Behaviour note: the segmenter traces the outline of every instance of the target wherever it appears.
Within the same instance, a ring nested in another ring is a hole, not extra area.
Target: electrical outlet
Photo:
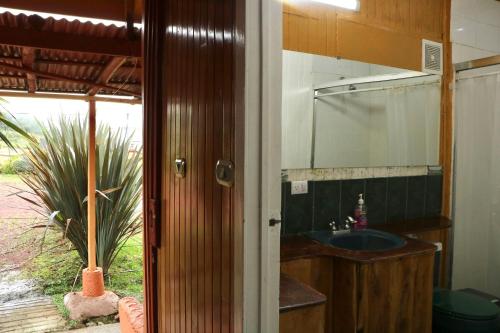
[[[308,182],[306,181],[292,181],[291,184],[291,193],[292,195],[303,194],[307,194],[308,192]]]

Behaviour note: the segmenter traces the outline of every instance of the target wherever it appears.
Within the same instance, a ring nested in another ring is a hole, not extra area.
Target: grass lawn
[[[34,260],[32,264],[26,268],[26,273],[28,277],[36,279],[43,289],[44,293],[51,296],[65,318],[68,319],[68,313],[63,303],[63,299],[64,295],[71,291],[81,291],[81,271],[82,267],[80,259],[75,251],[67,251],[69,243],[56,239],[52,235],[45,246],[46,250]],[[143,302],[143,296],[142,235],[136,235],[128,240],[119,253],[105,278],[106,289],[115,292],[120,298],[126,296],[132,296]],[[106,323],[114,322],[114,316],[110,316],[105,318],[96,318],[91,321]],[[76,328],[81,327],[82,323],[68,321],[70,328]]]
[[[0,183],[10,183],[21,184],[22,182],[22,181],[18,175],[14,174],[0,174]]]

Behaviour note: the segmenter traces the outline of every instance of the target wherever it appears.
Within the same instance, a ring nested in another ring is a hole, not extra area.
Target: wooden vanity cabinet
[[[279,332],[282,333],[325,333],[325,305],[321,304],[284,312],[280,312],[279,319],[279,325],[280,323]]]
[[[339,258],[333,258],[333,278],[332,282],[334,291],[332,302],[332,332],[339,333],[402,333],[430,333],[432,329],[432,314],[433,274],[434,257],[431,253],[366,263],[361,263]]]
[[[431,230],[419,232],[407,233],[406,235],[422,241],[430,242],[434,243],[439,242],[442,244],[442,248],[439,266],[440,277],[439,284],[440,288],[449,288],[449,279],[448,270],[449,264],[448,260],[449,254],[449,228],[445,228],[441,229]]]
[[[432,252],[363,263],[338,257],[321,257],[300,259],[282,262],[281,271],[310,286],[327,296],[325,326],[325,333],[430,333],[432,329],[432,301],[434,256]]]
[[[449,288],[449,276],[448,272],[450,265],[450,252],[449,245],[450,233],[452,222],[450,219],[443,217],[438,217],[432,218],[400,221],[380,225],[372,226],[374,228],[396,234],[404,235],[419,240],[432,243],[439,242],[442,244],[442,248],[440,264],[440,277],[439,286],[442,288]]]
[[[323,294],[310,286],[310,285],[291,277],[285,274],[281,274],[280,281],[280,316],[279,314],[280,333],[325,333],[326,301],[327,297]]]
[[[326,302],[324,306],[325,312],[324,332],[332,332],[332,298],[333,286],[332,282],[333,278],[333,262],[331,258],[327,257],[315,257],[313,258],[309,258],[299,259],[281,262],[280,270],[282,274],[286,274],[311,287],[326,296]]]

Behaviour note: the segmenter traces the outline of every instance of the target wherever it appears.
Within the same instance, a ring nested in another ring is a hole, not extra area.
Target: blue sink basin
[[[403,247],[407,243],[404,239],[398,236],[385,232],[369,229],[366,230],[354,231],[347,233],[334,235],[329,231],[324,231],[312,232],[310,235],[311,238],[323,244],[353,251],[382,251],[391,250]]]

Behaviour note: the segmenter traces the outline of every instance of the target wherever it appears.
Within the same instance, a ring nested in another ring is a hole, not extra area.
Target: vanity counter
[[[287,236],[281,238],[281,247],[280,258],[282,262],[285,261],[309,258],[321,256],[332,257],[336,257],[363,263],[368,263],[420,254],[432,254],[437,248],[432,244],[412,239],[406,238],[406,244],[402,247],[397,249],[382,251],[353,251],[322,244],[303,235],[298,236]]]
[[[441,230],[450,228],[452,224],[450,219],[443,217],[437,217],[435,218],[431,218],[408,220],[401,221],[385,224],[381,224],[377,225],[369,226],[370,228],[384,231],[397,234],[404,234],[425,232],[432,231]]]
[[[289,311],[309,306],[324,304],[327,301],[326,296],[307,285],[285,274],[281,274],[280,279],[280,295],[279,302],[280,312]]]
[[[406,243],[403,247],[397,249],[382,251],[352,251],[321,244],[305,235],[290,235],[281,238],[281,250],[280,257],[282,262],[286,261],[320,256],[335,257],[366,263],[419,254],[431,253],[435,251],[436,247],[429,243],[405,237]],[[438,230],[445,230],[451,226],[451,221],[443,217],[435,218],[405,221],[389,224],[369,226],[369,228],[386,231],[392,233],[402,235],[412,233],[417,233]]]

